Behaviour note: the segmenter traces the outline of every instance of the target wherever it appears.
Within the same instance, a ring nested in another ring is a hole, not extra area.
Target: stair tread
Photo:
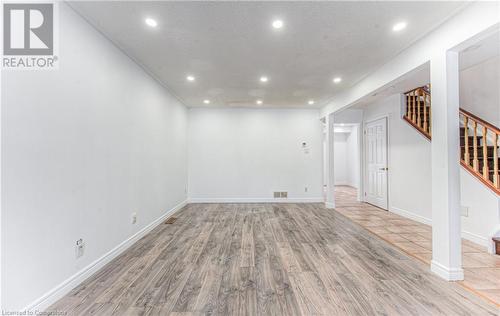
[[[479,145],[477,146],[478,150],[479,148],[483,149],[481,148],[486,147],[489,149],[493,149],[495,146],[493,145],[481,146],[483,145]],[[472,144],[467,147],[471,148],[475,148],[474,147]],[[460,146],[463,147],[465,147],[465,145]],[[498,149],[500,146],[496,146]]]

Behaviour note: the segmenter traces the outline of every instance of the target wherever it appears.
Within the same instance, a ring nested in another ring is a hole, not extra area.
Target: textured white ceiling
[[[336,93],[351,86],[369,73],[389,60],[416,40],[437,26],[463,6],[464,2],[98,2],[70,2],[71,6],[151,73],[188,106],[208,106],[202,103],[204,99],[211,99],[211,106],[254,107],[257,99],[263,99],[263,107],[312,107],[306,103],[310,98],[315,100],[314,108],[321,106]],[[392,32],[392,24],[402,20],[408,23],[407,29],[399,33]],[[272,29],[271,22],[276,18],[282,19],[286,25],[280,30]],[[157,19],[158,27],[153,29],[144,24],[145,17]],[[338,85],[331,83],[334,76],[341,76],[344,80]],[[269,82],[263,84],[258,81],[261,75],[269,76]],[[196,76],[195,82],[187,82],[185,78],[189,74]]]
[[[396,93],[403,93],[417,87],[430,83],[430,63],[425,64],[402,77],[374,92],[370,95],[365,96],[354,105],[353,108],[364,108],[367,106],[371,106],[376,101]],[[460,70],[464,70],[468,68],[500,56],[500,32],[497,31],[478,42],[471,45],[460,52],[459,58]]]

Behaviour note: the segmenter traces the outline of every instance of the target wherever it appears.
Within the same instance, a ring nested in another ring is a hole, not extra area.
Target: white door
[[[388,206],[387,179],[388,172],[387,161],[387,118],[383,118],[378,120],[370,122],[365,125],[365,201],[379,207],[387,210]]]

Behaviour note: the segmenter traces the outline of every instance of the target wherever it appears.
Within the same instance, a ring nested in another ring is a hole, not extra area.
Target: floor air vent
[[[165,222],[165,224],[172,224],[178,219],[175,217],[172,217],[168,218]]]

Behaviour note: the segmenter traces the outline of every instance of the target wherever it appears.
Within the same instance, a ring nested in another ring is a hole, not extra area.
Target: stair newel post
[[[427,112],[427,95],[424,90],[422,94],[423,98],[423,106],[424,106],[423,110],[424,120],[423,124],[423,128],[425,132],[428,132]]]
[[[479,168],[477,142],[477,123],[474,119],[473,122],[473,157],[474,155],[473,162],[473,169],[477,172],[479,172]]]
[[[464,117],[464,146],[465,144],[464,151],[464,159],[466,164],[469,165],[470,165],[470,161],[469,144],[468,124],[468,118],[465,114]]]
[[[482,143],[483,151],[483,177],[485,180],[489,180],[489,175],[488,158],[487,129],[484,125],[483,128],[483,145]]]
[[[414,123],[416,123],[416,108],[415,91],[416,90],[412,91],[412,121]]]
[[[498,161],[499,159],[497,145],[498,147],[498,134],[496,133],[494,133],[494,140],[493,162],[494,174],[493,179],[494,185],[497,189],[500,188],[500,179]]]

